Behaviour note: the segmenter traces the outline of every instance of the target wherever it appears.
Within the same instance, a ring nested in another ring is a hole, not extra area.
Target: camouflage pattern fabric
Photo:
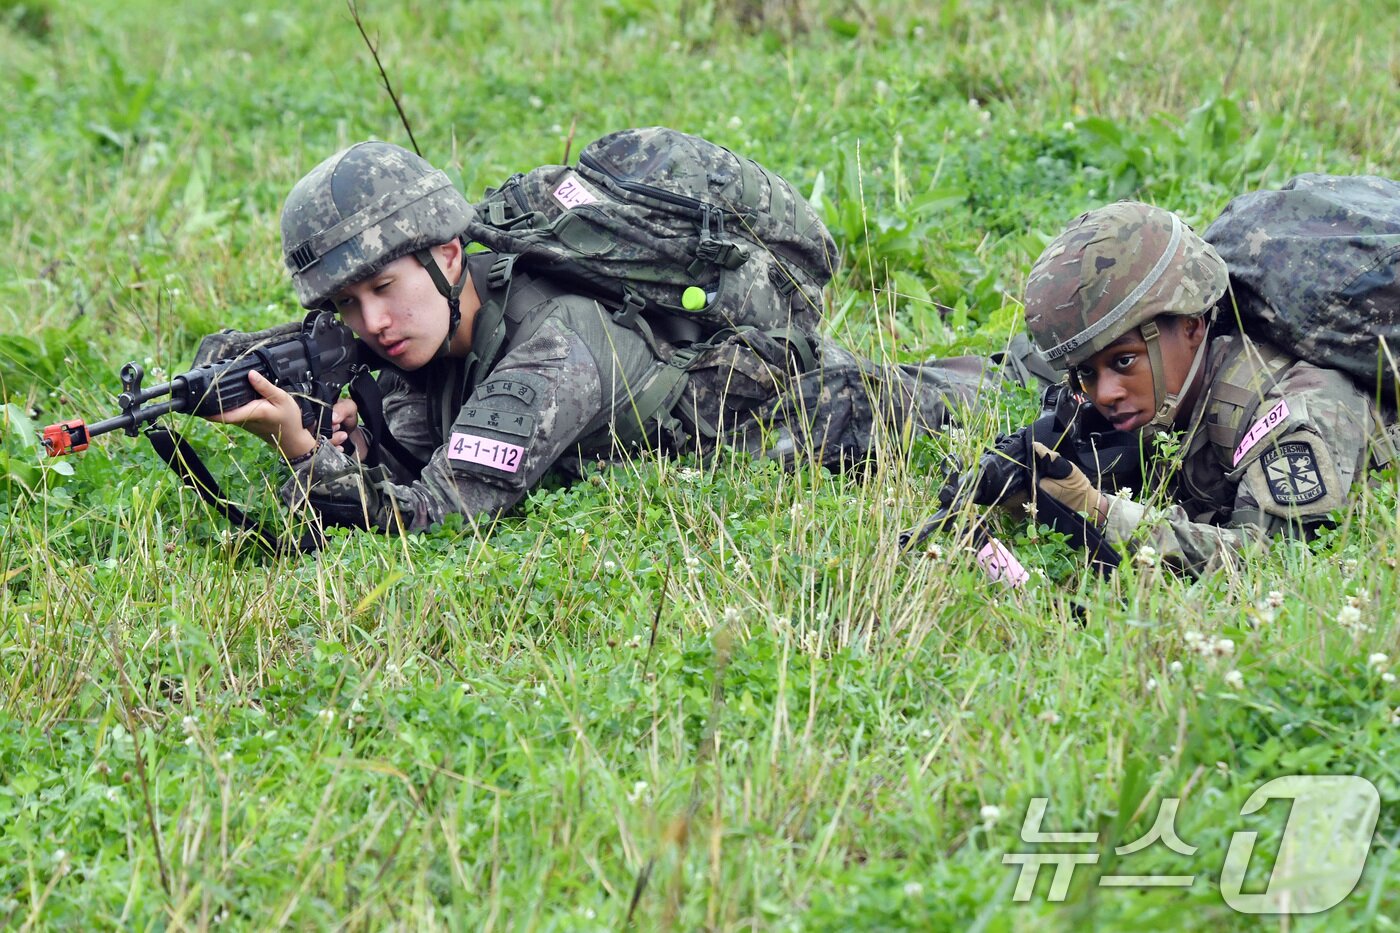
[[[328,444],[296,467],[281,495],[293,510],[309,509],[324,522],[385,530],[422,530],[457,512],[473,519],[493,517],[515,505],[551,469],[614,456],[607,429],[624,417],[630,402],[664,366],[635,330],[618,324],[595,301],[565,294],[522,308],[507,303],[508,338],[501,355],[472,387],[461,387],[461,361],[443,360],[411,376],[388,370],[381,377],[387,423],[398,441],[429,464],[417,477],[393,464],[371,470]],[[881,438],[899,440],[941,429],[1001,379],[1001,368],[987,359],[966,357],[914,366],[877,366],[829,342],[822,344],[822,368],[799,374],[783,342],[756,331],[731,335],[698,358],[676,414],[690,430],[680,443],[654,418],[648,432],[660,450],[708,452],[723,444],[791,462],[799,456],[813,456],[831,467],[877,455]],[[531,294],[528,275],[517,273],[516,294]],[[599,436],[597,446],[579,448],[580,439]]]
[[[1292,179],[1279,190],[1248,193],[1231,201],[1204,235],[1229,266],[1234,295],[1244,326],[1301,357],[1322,366],[1340,369],[1369,386],[1383,381],[1392,395],[1396,388],[1400,349],[1400,184],[1382,177],[1305,174]]]
[[[576,167],[549,164],[515,176],[474,206],[475,219],[463,230],[469,238],[496,252],[518,254],[522,266],[618,301],[625,291],[645,301],[650,311],[667,313],[696,324],[702,337],[733,326],[790,327],[815,335],[823,306],[822,290],[840,258],[834,243],[812,206],[784,179],[764,167],[702,138],[659,126],[611,133],[583,147]],[[682,295],[692,287],[705,294],[703,307],[686,308]]]
[[[1110,513],[1104,531],[1108,540],[1134,548],[1151,547],[1167,562],[1195,574],[1235,566],[1239,553],[1280,533],[1306,536],[1317,529],[1332,510],[1346,503],[1354,483],[1362,477],[1382,438],[1377,436],[1375,414],[1368,398],[1344,373],[1310,364],[1271,348],[1257,347],[1239,335],[1225,335],[1211,340],[1205,386],[1194,411],[1188,415],[1191,426],[1183,442],[1185,457],[1179,470],[1168,478],[1171,506],[1154,507],[1117,495],[1106,495]],[[1242,353],[1270,361],[1252,385],[1255,401],[1229,440],[1210,437],[1217,405],[1212,395],[1238,395],[1221,381]]]
[[[1227,288],[1226,264],[1172,212],[1137,202],[1123,201],[1080,215],[1047,246],[1032,268],[1025,291],[1026,326],[1049,363],[1061,370],[1082,363],[1127,332],[1161,315],[1191,315],[1208,311]]]
[[[195,368],[220,361],[238,358],[260,347],[280,342],[295,336],[303,330],[303,323],[299,320],[254,332],[243,332],[227,329],[205,336],[198,345],[191,368]]]

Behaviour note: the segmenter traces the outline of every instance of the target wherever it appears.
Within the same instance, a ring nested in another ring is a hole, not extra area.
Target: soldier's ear
[[[432,248],[437,256],[440,265],[449,281],[455,282],[461,271],[464,257],[464,251],[461,243],[455,239]]]
[[[1196,350],[1206,337],[1207,329],[1206,321],[1204,315],[1195,315],[1179,319],[1183,335],[1192,351]]]

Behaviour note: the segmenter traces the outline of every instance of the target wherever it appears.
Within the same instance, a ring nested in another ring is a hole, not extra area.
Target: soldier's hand
[[[1034,442],[1033,446],[1038,484],[1038,488],[1075,511],[1101,522],[1106,516],[1102,495],[1082,470],[1043,443]]]
[[[261,398],[229,411],[210,416],[208,420],[221,423],[238,425],[279,449],[285,458],[292,459],[303,455],[315,449],[317,443],[312,433],[303,426],[300,407],[291,395],[255,370],[249,373],[249,382]]]
[[[358,460],[363,460],[368,452],[368,439],[358,424],[358,411],[356,403],[350,399],[340,399],[334,405],[332,411],[332,431],[330,442],[334,446],[343,448],[348,440],[353,446],[354,454]]]

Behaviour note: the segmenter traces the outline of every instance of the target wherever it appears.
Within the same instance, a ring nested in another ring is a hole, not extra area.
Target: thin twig
[[[562,164],[567,165],[569,161],[572,145],[578,120],[577,115],[572,118],[567,138],[562,161]]]
[[[356,0],[347,0],[347,5],[355,24],[379,71],[384,88],[389,95],[396,109],[416,154],[422,157],[422,153],[417,143],[409,121],[397,95],[391,85],[389,78],[378,54],[376,45],[369,37],[359,14]]]

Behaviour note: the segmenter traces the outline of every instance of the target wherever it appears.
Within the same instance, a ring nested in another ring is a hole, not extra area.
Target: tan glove
[[[1042,443],[1036,441],[1033,445],[1038,488],[1059,501],[1069,508],[1095,521],[1102,522],[1106,517],[1106,508],[1102,495],[1082,470]]]

